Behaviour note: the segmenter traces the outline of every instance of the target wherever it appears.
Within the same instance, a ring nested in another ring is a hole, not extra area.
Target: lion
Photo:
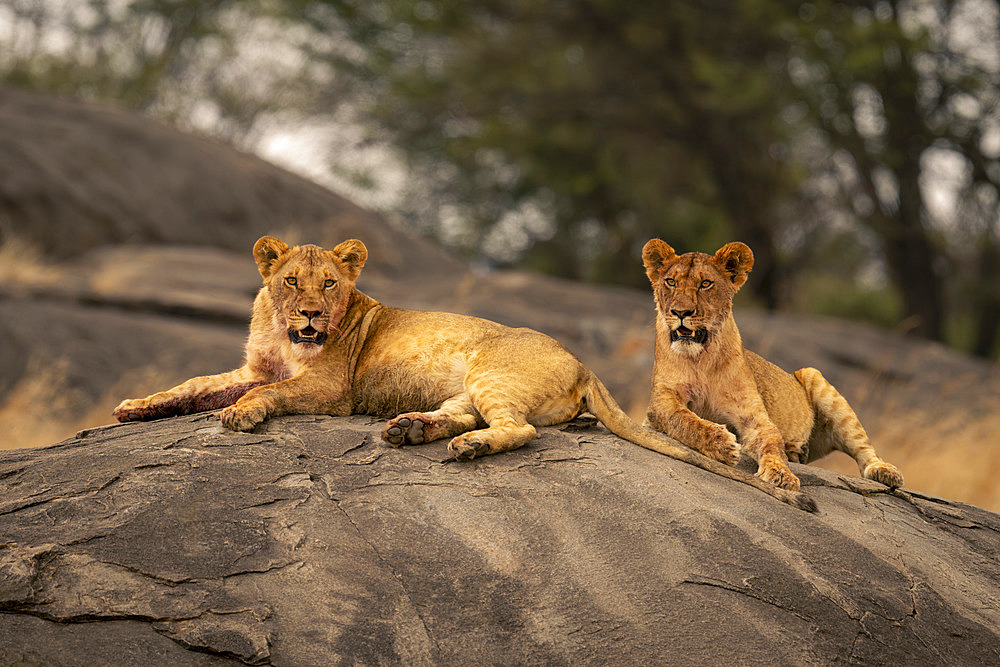
[[[744,347],[732,313],[733,297],[746,280],[755,260],[749,246],[739,242],[728,243],[712,255],[696,252],[679,255],[663,239],[651,239],[643,246],[643,264],[652,286],[656,310],[656,333],[652,390],[645,424],[704,452],[714,448],[727,449],[737,444],[758,462],[757,476],[782,488],[797,491],[801,483],[788,467],[788,461],[809,463],[836,449],[854,457],[863,476],[894,488],[904,484],[899,469],[879,458],[856,414],[841,394],[815,368],[807,367],[790,374]]]
[[[369,254],[362,241],[351,239],[328,251],[313,244],[291,247],[273,236],[264,236],[256,242],[252,251],[264,283],[255,300],[243,367],[221,374],[193,378],[169,390],[120,403],[113,413],[119,421],[144,420],[221,408],[221,423],[229,429],[246,432],[270,417],[286,414],[373,415],[391,418],[381,431],[382,439],[391,446],[416,445],[450,437],[448,447],[455,461],[516,449],[536,437],[536,427],[566,422],[587,409],[615,434],[641,446],[750,485],[796,507],[815,512],[815,504],[806,494],[785,490],[729,466],[739,456],[734,442],[711,450],[706,457],[665,435],[636,424],[621,410],[599,379],[563,346],[550,337],[527,328],[511,328],[472,316],[389,308],[354,287]]]

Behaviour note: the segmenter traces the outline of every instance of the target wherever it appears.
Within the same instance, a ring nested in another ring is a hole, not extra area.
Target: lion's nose
[[[672,309],[671,312],[673,314],[677,317],[682,320],[687,317],[693,314],[695,312],[692,310],[687,310],[681,311]]]
[[[308,319],[313,319],[311,318],[317,317],[322,314],[322,310],[299,310],[300,314],[304,316]]]

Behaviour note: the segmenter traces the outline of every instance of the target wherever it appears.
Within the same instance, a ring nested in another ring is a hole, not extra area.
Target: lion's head
[[[289,246],[275,237],[265,235],[254,244],[253,254],[274,307],[274,323],[286,332],[292,344],[303,351],[319,350],[326,341],[331,331],[335,331],[347,310],[354,285],[367,259],[367,249],[361,241],[352,239],[339,244],[332,251],[313,245]]]
[[[659,239],[652,239],[643,247],[643,262],[652,287],[659,317],[668,328],[672,351],[689,356],[696,356],[709,345],[730,314],[734,295],[746,280],[753,266],[753,254],[749,247],[739,242],[728,243],[712,255],[696,252],[677,255],[671,246]]]

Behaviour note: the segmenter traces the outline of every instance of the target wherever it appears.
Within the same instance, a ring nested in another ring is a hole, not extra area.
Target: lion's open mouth
[[[702,344],[706,341],[708,333],[707,329],[703,328],[692,330],[683,326],[681,326],[670,332],[670,341],[673,342],[681,341],[690,342],[698,344]]]
[[[318,345],[322,345],[325,341],[327,337],[327,333],[318,331],[310,325],[308,325],[301,330],[289,329],[288,333],[289,338],[293,344],[305,343]]]

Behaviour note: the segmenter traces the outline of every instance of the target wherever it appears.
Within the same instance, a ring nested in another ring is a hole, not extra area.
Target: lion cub
[[[638,425],[625,415],[596,376],[562,345],[546,335],[526,328],[514,329],[475,317],[389,308],[354,288],[368,255],[362,242],[349,239],[329,251],[313,245],[290,247],[275,237],[264,236],[252,249],[264,283],[255,300],[244,367],[223,374],[195,378],[164,392],[122,402],[113,412],[120,421],[142,420],[221,408],[222,425],[234,430],[248,430],[272,416],[297,413],[345,416],[354,413],[393,416],[381,433],[390,446],[415,445],[450,437],[449,449],[459,460],[518,448],[534,438],[537,427],[566,422],[588,409],[612,432],[639,445],[755,487],[801,509],[815,511],[814,501],[802,494],[782,489],[724,464],[737,455],[735,442],[718,446],[709,459],[663,434]]]
[[[836,448],[854,457],[863,476],[896,488],[904,483],[898,469],[878,457],[854,411],[835,389],[815,368],[803,368],[791,375],[751,351],[745,350],[732,313],[732,298],[746,280],[754,262],[752,250],[741,242],[728,243],[713,255],[691,252],[678,256],[668,243],[654,238],[643,247],[643,262],[653,290],[657,313],[653,380],[646,424],[712,456],[714,451],[731,449],[738,435],[743,450],[759,461],[757,476],[788,490],[798,490],[801,484],[786,464],[788,460],[805,463],[820,458]]]

